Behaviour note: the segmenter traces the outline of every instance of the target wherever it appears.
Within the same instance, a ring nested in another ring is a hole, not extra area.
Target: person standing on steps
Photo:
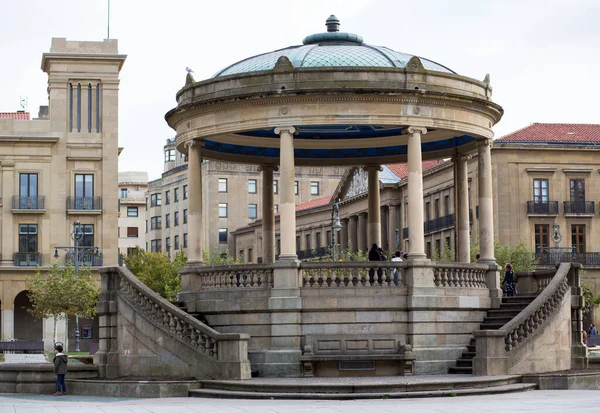
[[[505,293],[507,297],[514,296],[515,290],[515,278],[513,268],[511,264],[507,263],[505,266],[504,286],[504,293]]]
[[[65,376],[67,372],[67,367],[68,359],[66,354],[63,354],[63,346],[59,344],[55,346],[55,356],[53,360],[54,365],[54,369],[56,376],[56,392],[53,394],[56,396],[66,395],[67,393],[65,381]]]

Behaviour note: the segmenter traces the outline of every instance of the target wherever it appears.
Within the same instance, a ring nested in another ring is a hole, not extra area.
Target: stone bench
[[[9,341],[0,341],[0,353],[12,353],[35,354],[44,354],[44,342],[41,340],[11,340]]]
[[[412,375],[415,356],[410,345],[403,344],[404,336],[372,335],[331,335],[329,336],[306,336],[304,351],[300,358],[303,368],[303,376],[390,376],[397,375],[401,376]]]

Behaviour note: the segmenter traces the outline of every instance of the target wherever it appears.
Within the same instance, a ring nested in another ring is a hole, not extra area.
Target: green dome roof
[[[214,78],[223,76],[267,70],[273,69],[278,59],[285,55],[296,68],[317,67],[375,67],[404,68],[413,55],[395,51],[386,47],[369,45],[363,43],[362,37],[355,34],[338,32],[339,20],[333,15],[327,19],[328,32],[315,34],[306,37],[301,45],[293,46],[247,58],[225,68],[213,76]],[[444,66],[433,61],[419,57],[424,69],[454,74],[455,72]]]

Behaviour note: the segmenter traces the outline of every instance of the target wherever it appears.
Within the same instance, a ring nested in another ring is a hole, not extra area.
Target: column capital
[[[408,133],[412,134],[415,133],[419,133],[422,135],[426,134],[427,132],[427,128],[419,126],[409,126],[408,129]]]
[[[287,132],[293,135],[297,132],[297,129],[293,126],[279,126],[274,129],[274,133],[278,134],[279,135],[283,132]]]
[[[376,171],[381,172],[383,171],[383,167],[381,165],[377,164],[370,164],[362,166],[362,168],[364,171],[368,171],[372,170]]]
[[[452,159],[452,162],[455,163],[460,161],[467,162],[473,158],[473,154],[466,154],[468,155],[462,154],[454,154],[451,159]]]
[[[259,165],[258,168],[258,172],[269,171],[278,171],[279,169],[279,167],[275,165]]]
[[[487,138],[483,140],[478,140],[476,144],[478,146],[476,147],[480,147],[491,146],[492,144],[492,140]]]

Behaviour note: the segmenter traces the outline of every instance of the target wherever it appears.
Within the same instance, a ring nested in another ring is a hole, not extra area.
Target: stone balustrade
[[[407,264],[404,262],[394,262],[390,261],[386,262],[368,261],[364,262],[302,262],[300,268],[302,272],[302,288],[334,288],[357,287],[368,287],[401,286],[405,285],[404,274],[404,270]]]
[[[443,264],[435,264],[434,273],[434,283],[436,287],[451,287],[474,288],[488,288],[486,281],[486,274],[489,270],[487,266],[478,266],[471,264],[463,264],[459,263]]]
[[[551,282],[557,270],[551,269],[553,270],[546,270],[531,272],[520,272],[516,273],[516,282],[517,292],[520,294],[537,294],[544,290]]]
[[[217,289],[240,288],[271,288],[273,285],[273,265],[260,265],[235,265],[200,267],[196,273],[199,278],[199,284],[202,289]]]

